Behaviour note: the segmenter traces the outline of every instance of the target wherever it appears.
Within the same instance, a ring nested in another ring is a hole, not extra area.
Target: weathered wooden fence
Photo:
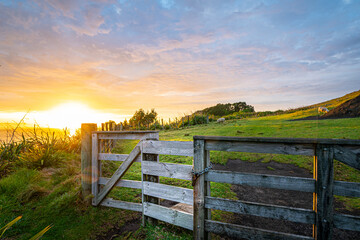
[[[159,220],[173,224],[194,231],[194,239],[203,239],[210,238],[209,233],[221,234],[236,238],[259,239],[331,239],[333,228],[360,231],[360,217],[333,213],[333,195],[360,197],[360,184],[333,180],[333,159],[336,159],[356,169],[360,169],[360,140],[322,139],[291,139],[194,136],[194,142],[164,141],[159,141],[158,131],[92,131],[91,146],[85,146],[91,141],[83,137],[82,152],[83,180],[83,189],[91,186],[93,197],[92,203],[95,207],[99,205],[143,212],[143,221],[149,221],[155,223]],[[314,179],[294,177],[254,174],[235,172],[210,170],[198,176],[194,182],[194,190],[164,184],[159,182],[159,177],[166,177],[187,180],[193,180],[193,172],[203,172],[210,164],[210,151],[221,151],[284,154],[314,156]],[[313,210],[295,208],[210,197],[210,182],[215,182],[246,185],[250,186],[309,192],[314,193],[314,201]],[[314,238],[253,228],[249,227],[219,222],[211,220],[211,209],[219,210],[302,223],[314,224]],[[130,154],[115,154],[99,151],[99,141],[108,139],[136,139],[141,140]],[[142,203],[134,203],[105,198],[114,187],[128,187],[142,190]],[[194,156],[193,166],[159,162],[159,155]],[[111,178],[105,178],[101,176],[101,161],[119,161],[123,162]],[[141,162],[142,181],[134,181],[121,179],[129,168],[135,162]],[[161,198],[193,206],[193,214],[158,205]],[[86,177],[89,172],[87,166],[91,166],[91,177]],[[94,128],[84,127],[83,131],[89,131]],[[89,153],[91,149],[91,163],[88,162]],[[85,194],[90,189],[84,189]]]
[[[207,238],[208,233],[224,234],[235,238],[258,239],[314,239],[309,237],[264,230],[243,226],[213,221],[209,217],[210,208],[237,213],[302,223],[313,224],[314,228],[313,238],[318,239],[332,239],[333,227],[348,230],[360,231],[360,217],[333,213],[333,195],[360,197],[360,184],[340,181],[334,181],[333,168],[333,158],[359,170],[360,170],[360,140],[328,139],[300,139],[254,138],[194,136],[194,165],[195,171],[200,171],[209,166],[210,161],[209,157],[210,151],[221,151],[299,155],[314,156],[314,179],[294,177],[278,176],[211,170],[199,177],[194,187],[194,239],[200,239]],[[314,192],[314,203],[313,210],[294,208],[241,201],[235,201],[211,197],[209,189],[210,182],[215,182],[246,185],[250,186],[309,192]]]

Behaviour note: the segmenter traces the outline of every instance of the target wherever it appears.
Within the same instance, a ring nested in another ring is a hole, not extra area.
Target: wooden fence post
[[[323,145],[319,144],[316,148],[315,157],[316,155],[317,171],[317,176],[316,193],[317,197],[316,206],[316,222],[315,239],[320,240],[331,240],[333,231],[333,198],[334,176],[333,165],[334,149],[330,146]]]
[[[100,151],[101,153],[105,153],[106,151],[105,152],[106,147],[105,146],[105,141],[107,140],[100,140]],[[101,131],[105,131],[105,123],[101,123]]]
[[[194,186],[194,192],[193,225],[193,239],[210,239],[210,233],[205,231],[205,219],[211,219],[211,210],[205,209],[205,197],[210,195],[210,186],[209,182],[205,182],[204,173],[203,175],[198,176]],[[203,170],[210,165],[210,161],[209,152],[205,150],[205,141],[203,140],[194,139],[194,158],[193,167],[195,172],[199,172]]]
[[[91,199],[87,197],[91,194],[92,172],[92,132],[97,130],[97,124],[91,123],[85,123],[81,125],[81,176],[82,196],[85,201],[90,204],[91,203]]]
[[[149,217],[144,215],[144,203],[147,202],[156,204],[160,205],[160,199],[152,196],[144,195],[143,186],[142,188],[142,201],[143,205],[142,218],[142,223],[144,227],[146,223],[148,223],[152,225],[156,225],[158,221],[154,218]],[[159,162],[159,155],[157,154],[143,154],[142,152],[142,162],[145,161],[152,161]],[[144,181],[159,183],[159,176],[149,175],[143,174],[142,172],[142,184],[144,184]],[[146,138],[146,140],[159,140],[159,133],[158,133],[153,137],[155,138]]]

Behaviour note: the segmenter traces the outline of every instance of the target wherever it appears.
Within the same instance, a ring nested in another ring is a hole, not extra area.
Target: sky
[[[28,111],[40,115],[70,103],[81,104],[90,112],[102,113],[104,118],[113,118],[117,120],[128,118],[139,108],[148,109],[155,108],[161,117],[177,117],[220,103],[245,101],[254,106],[256,111],[285,109],[308,105],[335,98],[360,89],[360,0],[292,1],[201,1],[191,0],[181,1],[169,0],[135,1],[125,0],[111,1],[99,0],[87,1],[65,0],[8,1],[0,0],[0,120],[15,118]]]

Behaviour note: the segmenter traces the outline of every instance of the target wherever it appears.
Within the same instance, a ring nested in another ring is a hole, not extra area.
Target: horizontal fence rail
[[[287,190],[291,190],[307,192],[315,192],[315,181],[314,179],[295,177],[290,177],[271,175],[255,174],[235,172],[225,171],[216,171],[210,170],[205,176],[205,180],[207,181],[225,183],[246,185],[256,187],[271,188]]]
[[[360,183],[347,182],[339,181],[334,181],[334,195],[342,196],[355,197],[360,197]]]
[[[142,183],[141,181],[129,180],[120,179],[116,184],[115,186],[119,187],[123,187],[137,189],[142,189]],[[101,177],[100,176],[98,184],[101,185],[106,185],[110,179],[111,178],[107,178]]]
[[[98,135],[98,139],[102,140],[103,139],[122,140],[134,140],[153,139],[158,139],[158,131],[95,131],[97,132],[93,132],[93,133]]]
[[[194,153],[193,146],[193,142],[175,141],[144,141],[143,144],[143,150],[142,148],[143,153],[156,154],[168,155],[189,156],[193,157]]]
[[[334,227],[336,228],[355,231],[360,231],[360,218],[359,216],[355,216],[342,214],[334,214]]]
[[[168,163],[156,162],[142,162],[142,167],[144,175],[145,174],[160,176],[165,177],[174,178],[186,180],[192,180],[192,166],[190,165],[184,165]]]
[[[237,201],[225,199],[210,197],[205,197],[205,207],[208,208],[214,209],[236,213],[256,216],[277,219],[290,221],[302,223],[313,224],[315,223],[315,213],[311,210],[286,207],[264,204],[242,201]]]
[[[154,204],[146,202],[144,204],[144,215],[149,216],[168,223],[185,228],[189,230],[193,230],[193,218],[192,214],[168,208]]]
[[[143,182],[143,188],[144,194],[163,199],[165,199],[181,203],[184,203],[189,205],[193,205],[193,190],[185,188],[178,187],[162,184],[150,182]]]
[[[98,160],[113,161],[122,161],[122,162],[126,160],[128,156],[128,154],[121,154],[103,153],[99,153],[98,156]],[[137,156],[134,162],[141,162],[141,156]]]
[[[140,203],[129,202],[117,200],[115,200],[111,198],[105,198],[100,205],[102,206],[111,207],[122,209],[135,211],[142,212],[142,204]]]
[[[255,228],[226,223],[218,222],[217,221],[205,220],[205,229],[206,231],[218,234],[222,234],[226,233],[229,237],[241,239],[259,239],[288,240],[312,240],[315,238],[299,235],[283,233]]]

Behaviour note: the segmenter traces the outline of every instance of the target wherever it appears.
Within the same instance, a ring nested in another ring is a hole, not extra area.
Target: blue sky
[[[50,108],[65,101],[76,101],[85,103],[94,108],[117,114],[130,114],[139,108],[154,108],[164,116],[175,116],[220,103],[243,101],[255,106],[256,110],[269,110],[284,109],[311,104],[337,97],[360,89],[360,1],[351,0],[343,1],[179,1],[172,0],[146,1],[77,1],[73,0],[21,1],[0,1],[0,107],[4,112],[32,110],[38,111]]]

